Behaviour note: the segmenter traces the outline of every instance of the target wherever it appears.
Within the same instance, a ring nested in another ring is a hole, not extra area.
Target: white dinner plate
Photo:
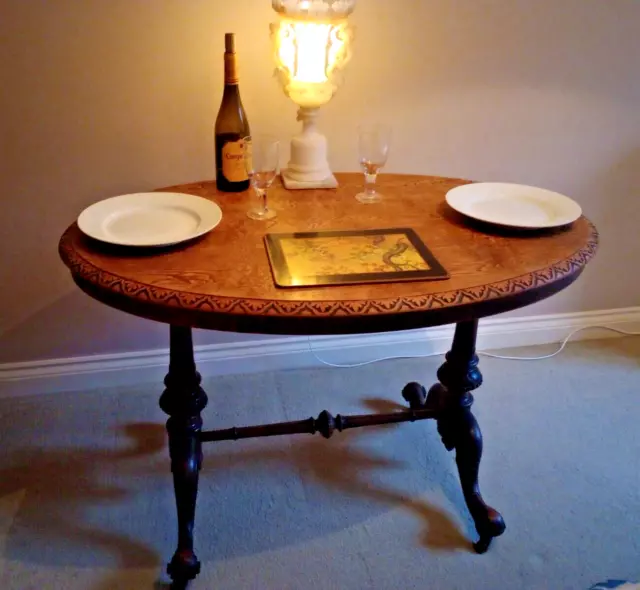
[[[449,191],[446,196],[447,203],[455,210],[469,217],[486,222],[515,228],[536,229],[559,227],[569,224],[578,219],[582,213],[581,207],[567,196],[544,189],[523,185],[504,183],[475,183],[457,187]]]
[[[152,192],[121,195],[101,201],[90,206],[82,212],[78,218],[78,227],[88,236],[107,243],[128,246],[168,246],[189,240],[205,234],[218,225],[222,218],[222,213],[218,205],[206,199],[188,194],[165,192]]]

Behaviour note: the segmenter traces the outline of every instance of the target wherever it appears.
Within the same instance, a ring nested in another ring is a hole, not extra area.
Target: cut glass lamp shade
[[[355,10],[356,0],[272,0],[272,5],[275,11],[288,16],[302,18],[306,16],[313,18],[346,18]]]
[[[302,133],[293,138],[291,148],[291,160],[287,169],[282,175],[287,188],[312,188],[338,186],[328,166],[326,140],[316,127],[317,109],[329,102],[339,87],[341,80],[341,72],[350,59],[353,29],[348,22],[348,17],[354,9],[356,0],[272,0],[273,9],[280,15],[279,21],[271,25],[271,33],[274,50],[277,77],[286,95],[300,107],[298,118],[303,124]]]

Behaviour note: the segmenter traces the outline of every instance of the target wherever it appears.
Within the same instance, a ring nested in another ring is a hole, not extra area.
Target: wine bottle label
[[[230,182],[242,182],[248,180],[248,176],[245,161],[244,140],[226,142],[222,149],[222,171],[225,178]]]
[[[247,171],[251,171],[253,166],[252,145],[252,141],[250,140],[245,142],[244,150],[245,154],[245,168]]]

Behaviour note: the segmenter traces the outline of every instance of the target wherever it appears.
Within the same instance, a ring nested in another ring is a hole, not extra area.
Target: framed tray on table
[[[406,281],[440,280],[450,278],[447,272],[413,230],[409,228],[380,229],[266,234],[265,241],[272,271],[276,285],[280,287],[301,287]]]

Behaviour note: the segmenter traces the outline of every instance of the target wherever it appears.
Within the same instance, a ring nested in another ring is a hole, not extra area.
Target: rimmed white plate
[[[544,189],[524,185],[505,183],[474,183],[457,187],[449,191],[446,196],[447,203],[455,210],[474,219],[503,226],[524,229],[538,229],[560,227],[571,223],[579,218],[582,213],[581,207],[574,201],[565,195]]]
[[[222,213],[218,205],[206,199],[188,194],[165,192],[152,192],[121,195],[101,201],[90,206],[82,212],[78,218],[78,225],[82,232],[95,239],[112,244],[128,246],[169,246],[193,239],[208,232],[218,225],[222,218]]]

